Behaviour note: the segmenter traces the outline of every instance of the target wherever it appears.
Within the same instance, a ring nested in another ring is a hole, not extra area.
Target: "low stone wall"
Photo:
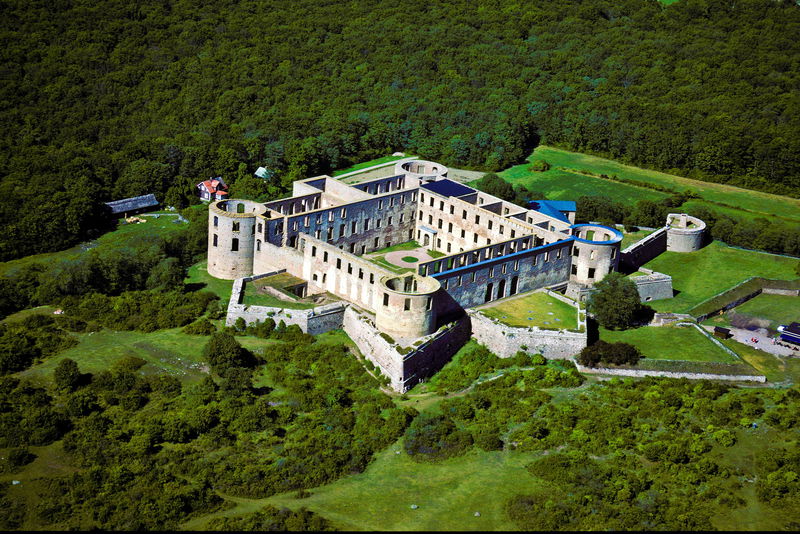
[[[565,330],[547,330],[530,327],[511,327],[495,321],[475,311],[469,311],[473,336],[480,343],[486,345],[488,349],[502,358],[511,357],[525,345],[528,352],[538,352],[549,359],[567,359],[580,352],[587,344],[587,332],[585,327],[582,333]]]
[[[650,323],[650,326],[664,326],[668,324],[680,321],[693,321],[694,319],[691,315],[687,314],[663,313],[656,313]]]
[[[249,306],[230,302],[226,320],[226,326],[233,326],[238,318],[244,319],[245,323],[249,325],[264,321],[269,318],[273,319],[276,323],[283,321],[288,325],[298,325],[303,331],[313,335],[321,334],[342,327],[344,312],[346,308],[345,304],[335,303],[310,309],[294,309],[260,306]]]
[[[343,325],[344,330],[366,358],[381,369],[382,374],[390,378],[390,387],[396,391],[405,392],[404,386],[402,362],[402,357],[389,342],[380,335],[372,320],[352,307],[348,307],[344,312]]]
[[[634,377],[656,377],[683,378],[695,380],[717,380],[740,381],[766,383],[766,377],[759,375],[726,375],[706,373],[689,373],[666,371],[627,369],[591,368],[583,366],[575,362],[577,368],[581,373],[596,374],[604,374],[617,376]]]
[[[772,294],[790,296],[800,296],[800,289],[789,289],[767,288],[762,289],[762,293],[767,294]]]

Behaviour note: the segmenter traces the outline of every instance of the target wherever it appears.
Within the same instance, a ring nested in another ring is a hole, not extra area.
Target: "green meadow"
[[[646,326],[622,331],[613,331],[600,327],[600,338],[608,343],[619,342],[625,342],[635,346],[640,350],[644,357],[649,359],[712,362],[739,363],[737,359],[721,349],[694,327],[663,326],[664,327]]]
[[[71,358],[77,362],[82,372],[94,373],[108,369],[124,358],[133,356],[143,359],[148,363],[141,369],[145,374],[168,373],[185,382],[197,381],[206,375],[202,353],[209,336],[190,335],[182,333],[180,328],[147,332],[102,330],[97,332],[72,334],[79,340],[79,344],[44,361],[18,374],[41,382],[50,378],[59,361],[65,358]],[[251,337],[236,337],[242,346],[256,352],[275,341]]]
[[[187,277],[184,283],[191,284],[198,284],[202,285],[204,289],[212,292],[219,296],[221,300],[226,302],[230,300],[231,293],[233,284],[233,280],[224,280],[216,278],[210,275],[207,270],[207,261],[205,260],[192,266],[188,270]]]
[[[160,216],[139,215],[148,222],[142,223],[127,223],[123,220],[118,220],[116,229],[106,233],[93,241],[60,251],[27,256],[19,259],[0,263],[0,274],[8,275],[23,267],[37,263],[46,264],[64,260],[70,260],[75,259],[89,250],[96,247],[102,250],[111,250],[124,248],[138,240],[147,240],[157,237],[164,237],[185,227],[185,223],[176,222],[177,218],[176,214],[171,212],[154,212]],[[198,205],[197,209],[205,207]]]
[[[649,262],[644,267],[670,275],[673,279],[673,289],[679,292],[674,298],[656,301],[649,304],[658,311],[685,312],[704,301],[754,276],[759,276],[767,278],[788,280],[796,278],[795,270],[798,260],[794,258],[734,248],[719,242],[713,242],[698,251],[688,253],[666,252]]]
[[[776,328],[781,324],[787,324],[795,321],[800,322],[800,297],[796,296],[769,294],[763,293],[735,308],[736,312],[745,314],[769,320],[772,328]]]
[[[347,477],[328,485],[313,489],[309,498],[297,499],[292,492],[263,499],[229,498],[237,505],[229,510],[200,518],[182,525],[187,529],[201,529],[212,517],[242,514],[257,510],[265,504],[293,509],[304,507],[321,514],[343,530],[397,530],[416,531],[465,530],[514,530],[515,526],[506,515],[504,507],[507,500],[516,494],[528,492],[544,487],[544,483],[528,473],[525,466],[542,453],[485,452],[474,449],[465,455],[433,464],[414,462],[403,452],[402,439],[378,454],[365,472]]]
[[[544,173],[534,173],[526,170],[526,164],[514,167],[500,174],[511,181],[527,179],[527,185],[536,188],[540,182],[535,176],[541,174],[544,179],[541,183],[548,184],[554,191],[558,190],[557,183],[551,183],[549,177],[553,173],[564,172],[568,169],[586,170],[596,174],[616,175],[621,179],[635,180],[680,191],[692,190],[708,203],[709,208],[739,216],[776,216],[800,223],[800,199],[760,192],[723,184],[706,182],[627,165],[600,157],[568,151],[548,146],[538,146],[528,160],[545,159],[551,166],[551,170]],[[658,199],[634,192],[643,188],[599,178],[594,179],[619,187],[621,196],[628,201],[644,198]],[[596,194],[606,196],[615,200],[620,200],[620,195],[608,196],[605,189],[586,193],[591,190],[586,188],[582,194]],[[562,175],[562,181],[568,185],[572,180],[568,175]],[[587,188],[595,184],[586,181]],[[653,194],[659,192],[650,190]],[[661,192],[661,198],[666,195]],[[717,205],[724,204],[728,207]]]
[[[659,200],[668,197],[666,193],[640,187],[625,184],[555,168],[545,172],[533,172],[528,170],[529,164],[521,164],[498,173],[505,180],[515,185],[521,184],[535,191],[542,192],[550,200],[576,200],[581,196],[587,195],[602,196],[618,202],[629,202],[642,199]],[[467,185],[475,186],[475,181]]]

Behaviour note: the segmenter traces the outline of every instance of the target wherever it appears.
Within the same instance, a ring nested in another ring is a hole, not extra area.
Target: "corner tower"
[[[208,257],[207,269],[209,274],[217,278],[232,280],[253,274],[253,259],[257,236],[257,224],[261,223],[266,207],[260,203],[243,200],[222,200],[212,203],[209,207]]]

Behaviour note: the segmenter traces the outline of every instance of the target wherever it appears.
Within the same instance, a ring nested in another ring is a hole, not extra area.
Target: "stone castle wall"
[[[587,344],[587,331],[584,326],[583,332],[575,332],[567,330],[547,330],[529,327],[513,327],[502,324],[491,319],[472,309],[469,314],[473,336],[480,343],[486,345],[488,349],[502,358],[511,357],[521,350],[533,353],[539,353],[549,359],[567,359],[579,353]]]
[[[631,272],[636,270],[642,265],[647,263],[667,250],[667,227],[663,227],[646,236],[642,239],[631,245],[621,252],[621,258],[620,262],[623,267]]]

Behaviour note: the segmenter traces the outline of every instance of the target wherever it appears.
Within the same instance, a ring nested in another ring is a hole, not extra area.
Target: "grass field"
[[[778,216],[800,223],[800,200],[726,185],[700,181],[660,172],[631,166],[594,156],[572,152],[548,146],[539,146],[528,159],[545,159],[553,168],[580,169],[587,170],[596,174],[616,175],[620,178],[645,182],[679,191],[691,190],[699,194],[702,199],[721,203],[748,211],[753,216]],[[631,186],[597,178],[594,179],[620,187],[626,194],[629,201],[648,197],[632,194]],[[554,170],[543,173],[530,173],[524,170],[526,166],[517,166],[501,174],[513,182],[514,175],[511,171],[528,173],[528,175],[539,174],[546,176]],[[721,211],[726,208],[709,205],[710,208]],[[740,212],[736,215],[746,216],[747,212]],[[608,196],[617,201],[619,196]],[[583,194],[605,194],[605,193],[584,193]],[[530,185],[536,188],[535,182]],[[729,209],[730,214],[735,213]]]
[[[658,311],[685,312],[704,301],[728,289],[752,276],[761,276],[766,278],[787,280],[796,278],[795,269],[798,259],[733,248],[719,242],[713,242],[699,251],[688,253],[666,252],[646,264],[646,268],[670,275],[673,279],[673,288],[680,292],[672,299],[667,299],[650,303],[652,307]]]
[[[768,294],[763,293],[735,308],[736,312],[742,313],[761,318],[771,320],[770,328],[776,328],[781,324],[787,324],[793,321],[800,321],[800,297],[795,296]]]
[[[220,299],[226,302],[230,300],[231,293],[233,282],[232,280],[221,280],[210,275],[207,271],[207,261],[203,261],[191,266],[188,270],[187,277],[184,283],[191,284],[202,284],[203,288],[214,293],[220,297]]]
[[[128,224],[120,220],[116,229],[103,235],[91,242],[78,245],[61,251],[28,256],[15,260],[0,263],[0,275],[6,276],[25,266],[37,263],[50,264],[63,260],[70,260],[79,257],[89,249],[97,247],[102,249],[111,250],[121,248],[136,240],[149,240],[155,237],[164,237],[185,227],[185,224],[176,223],[176,216],[169,215],[156,218],[151,216],[141,216],[148,222],[135,224]]]
[[[757,349],[753,347],[739,342],[732,339],[726,339],[721,342],[735,352],[747,363],[766,377],[769,382],[787,384],[791,383],[797,385],[800,381],[800,358],[794,357],[780,357]]]
[[[739,361],[713,343],[705,336],[692,327],[654,327],[646,326],[639,328],[621,331],[612,331],[600,327],[600,338],[607,342],[623,342],[631,344],[637,347],[645,358],[654,359],[678,360],[708,362],[738,363]]]
[[[149,333],[105,330],[92,333],[74,334],[80,340],[79,344],[19,374],[37,380],[51,377],[54,370],[59,361],[65,358],[70,358],[77,361],[82,372],[98,372],[109,368],[124,357],[133,356],[141,358],[148,363],[141,370],[147,374],[166,372],[186,382],[196,381],[204,377],[202,351],[208,340],[208,336],[189,335],[182,333],[179,328]],[[275,341],[251,337],[236,337],[242,346],[256,352]]]
[[[387,156],[359,163],[345,169],[337,170],[332,173],[334,177],[338,176],[373,166],[404,159],[411,156]]]
[[[536,327],[546,329],[577,329],[577,309],[543,292],[535,292],[523,296],[503,300],[490,307],[479,308],[481,313],[486,316],[497,320],[510,326],[523,327]]]
[[[554,168],[545,172],[532,172],[528,170],[528,163],[512,167],[499,173],[505,180],[515,185],[520,183],[533,190],[544,193],[547,198],[553,200],[576,200],[581,196],[588,195],[603,196],[615,201],[629,203],[642,199],[659,200],[668,197],[666,193],[640,187],[634,186]],[[475,186],[477,182],[472,182],[468,185]]]
[[[321,514],[343,530],[402,530],[406,531],[445,530],[513,530],[515,525],[508,519],[504,509],[505,502],[513,495],[538,489],[543,483],[528,473],[524,467],[541,453],[514,453],[471,451],[466,455],[434,464],[413,462],[405,453],[395,454],[403,449],[401,440],[379,453],[364,473],[347,477],[312,491],[312,496],[304,499],[295,499],[292,492],[260,500],[231,498],[237,504],[235,508],[186,523],[181,527],[187,529],[202,529],[209,519],[216,516],[237,515],[254,511],[266,504],[293,509],[304,507]],[[419,509],[410,509],[415,503]]]

